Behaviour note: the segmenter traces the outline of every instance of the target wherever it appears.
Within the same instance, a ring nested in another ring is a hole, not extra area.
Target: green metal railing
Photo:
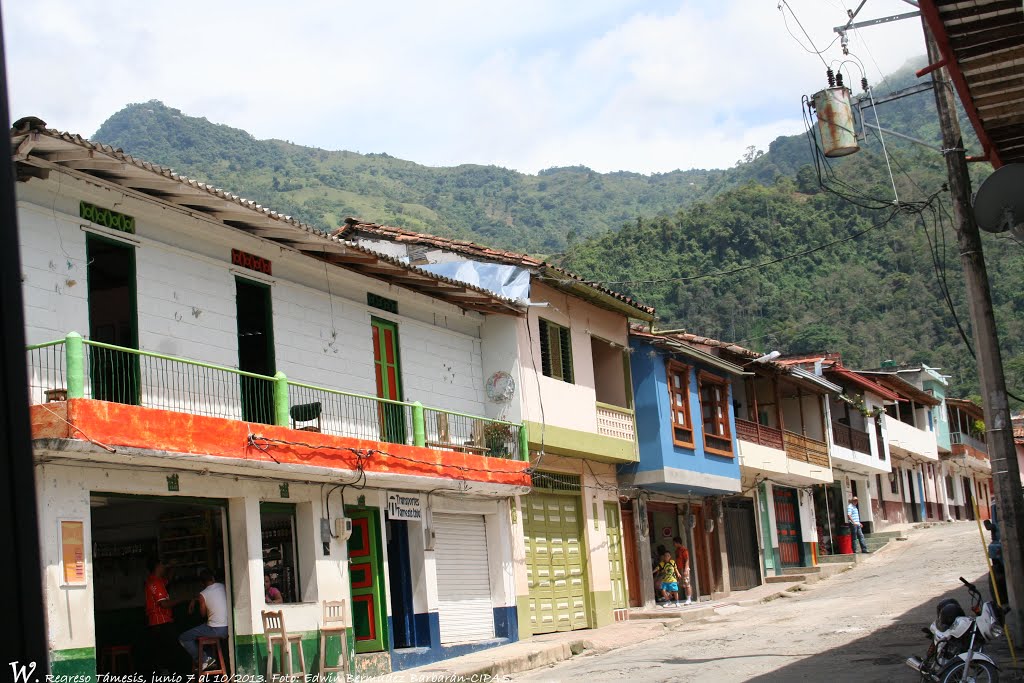
[[[522,458],[521,434],[522,426],[514,423],[489,419],[457,412],[430,408],[424,408],[424,420],[426,445],[433,447],[505,458]]]
[[[217,365],[83,339],[73,331],[63,339],[27,346],[30,399],[33,403],[79,398],[91,398],[192,414],[306,429],[342,436],[528,460],[528,441],[525,428],[518,424],[455,412],[423,407],[420,403],[395,401],[292,381],[280,372],[272,377]]]

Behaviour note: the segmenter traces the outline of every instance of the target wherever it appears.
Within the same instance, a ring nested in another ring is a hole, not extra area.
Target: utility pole
[[[984,408],[988,448],[996,490],[996,502],[1005,567],[1008,596],[1000,596],[1003,603],[1013,606],[1008,623],[1015,643],[1021,643],[1024,624],[1024,552],[1024,500],[1012,432],[1012,427],[1005,380],[981,239],[971,206],[971,185],[952,85],[947,69],[943,68],[944,78],[936,83],[934,92],[942,136],[942,145],[947,167],[955,227],[967,291],[976,357]],[[922,18],[930,64],[938,64],[942,59],[936,40],[926,21]]]
[[[36,493],[27,389],[23,308],[14,173],[9,133],[10,128],[3,32],[0,26],[0,197],[0,521],[0,545],[8,559],[0,564],[0,585],[5,586],[5,618],[9,628],[0,647],[0,659],[5,671],[22,667],[32,680],[44,680],[49,668],[36,505]]]

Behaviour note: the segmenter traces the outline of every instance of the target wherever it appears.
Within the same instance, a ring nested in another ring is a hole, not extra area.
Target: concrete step
[[[819,564],[853,564],[855,561],[853,555],[825,555],[823,556],[819,556],[818,560]]]
[[[869,540],[873,538],[885,538],[890,539],[904,537],[907,535],[905,530],[896,530],[892,531],[885,531],[869,533],[865,533],[865,537]]]
[[[795,567],[783,568],[782,573],[785,575],[801,575],[820,572],[820,568],[813,566],[811,567]]]
[[[770,584],[777,583],[802,582],[807,580],[807,575],[801,574],[782,574],[784,575],[772,576],[768,576],[765,578],[765,582]]]

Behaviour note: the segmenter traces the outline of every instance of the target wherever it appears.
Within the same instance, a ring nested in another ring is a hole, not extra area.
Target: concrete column
[[[634,526],[636,541],[637,563],[640,585],[637,589],[640,593],[643,606],[649,608],[655,606],[655,595],[653,583],[653,567],[651,559],[651,546],[647,527],[646,512],[646,507],[640,505],[638,500],[634,510]]]

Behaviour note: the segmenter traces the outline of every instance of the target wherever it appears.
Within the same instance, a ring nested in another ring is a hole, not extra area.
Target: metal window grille
[[[580,476],[576,475],[557,473],[539,472],[535,472],[531,475],[533,488],[554,491],[578,492],[582,489]]]

